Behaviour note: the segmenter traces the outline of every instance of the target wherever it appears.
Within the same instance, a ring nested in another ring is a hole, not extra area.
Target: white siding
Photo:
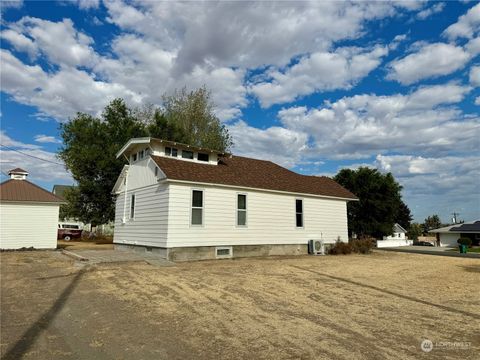
[[[460,234],[458,233],[440,233],[440,238],[441,246],[449,246],[454,247],[458,246],[457,240],[460,238]]]
[[[168,231],[168,247],[270,244],[306,244],[309,239],[317,239],[322,238],[326,241],[333,242],[339,237],[344,241],[348,241],[346,201],[311,197],[299,197],[292,195],[216,187],[212,186],[194,186],[170,183],[169,188]],[[192,189],[204,189],[204,226],[191,226],[190,221]],[[236,202],[238,193],[247,193],[247,227],[236,227]],[[303,199],[304,228],[296,228],[295,215],[295,201],[298,197]]]
[[[0,249],[18,249],[24,247],[33,247],[37,249],[54,249],[57,245],[57,236],[59,209],[59,204],[10,203],[0,203]]]
[[[123,222],[125,193],[123,192],[118,195],[116,202],[115,220],[114,243],[162,247],[166,247],[167,231],[168,199],[168,185],[164,183],[151,185],[146,187],[134,189],[130,189],[130,177],[128,182],[129,189],[126,196],[125,217],[125,222]],[[135,214],[134,219],[130,219],[130,203],[132,194],[135,194]]]
[[[163,172],[160,171],[158,172],[159,176],[155,178],[155,168],[156,166],[154,162],[151,158],[147,158],[136,162],[129,166],[127,180],[127,186],[128,190],[139,188],[155,184],[157,183],[158,179],[164,177]],[[120,189],[120,191],[124,191],[123,185]]]

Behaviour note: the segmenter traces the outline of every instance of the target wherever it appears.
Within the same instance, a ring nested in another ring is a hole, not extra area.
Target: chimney
[[[17,168],[10,170],[8,173],[11,179],[18,180],[25,180],[28,175],[28,172],[20,168]]]

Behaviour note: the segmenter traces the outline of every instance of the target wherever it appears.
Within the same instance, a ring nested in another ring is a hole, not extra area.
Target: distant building
[[[59,207],[64,200],[42,188],[26,180],[28,172],[19,168],[17,168],[9,171],[10,179],[0,184],[0,211],[1,215],[0,226],[0,249],[13,249],[28,248],[32,247],[38,249],[54,249],[57,245],[57,234]]]
[[[442,246],[450,246],[454,247],[458,245],[457,240],[461,237],[467,237],[471,239],[473,245],[480,245],[480,220],[475,220],[477,221],[462,223],[464,224],[457,224],[432,230],[431,229],[430,233],[435,233],[437,237],[437,242]]]
[[[407,231],[400,225],[397,223],[395,223],[393,229],[393,234],[388,236],[384,236],[383,239],[384,240],[405,240]]]

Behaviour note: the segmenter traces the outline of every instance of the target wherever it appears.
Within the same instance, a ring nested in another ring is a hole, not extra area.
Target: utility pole
[[[453,217],[452,220],[453,224],[456,224],[457,222],[458,217],[460,214],[461,213],[454,212],[452,213]]]

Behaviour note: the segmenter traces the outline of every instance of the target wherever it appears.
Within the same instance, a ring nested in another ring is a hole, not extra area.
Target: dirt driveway
[[[1,253],[1,354],[5,358],[48,359],[412,359],[416,358],[443,359],[477,359],[480,351],[480,261],[476,259],[463,259],[411,254],[379,252],[369,255],[251,259],[182,263],[172,267],[155,267],[142,262],[109,264],[82,267],[57,252],[27,252],[23,253]],[[419,348],[424,339],[433,341],[433,351],[426,353]]]

